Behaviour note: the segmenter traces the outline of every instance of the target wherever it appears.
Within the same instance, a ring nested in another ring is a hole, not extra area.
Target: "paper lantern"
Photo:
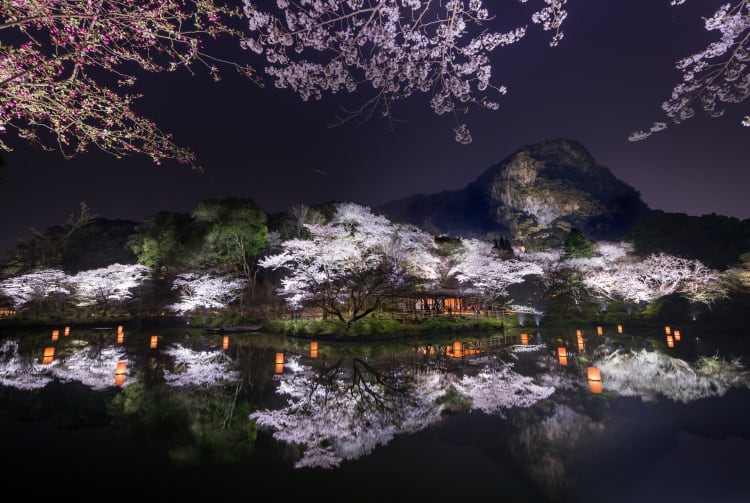
[[[123,326],[122,325],[118,325],[117,327],[117,331],[120,332],[124,331],[123,330]]]
[[[275,367],[275,373],[278,374],[282,374],[284,369],[284,365],[283,363],[281,364],[276,364]]]
[[[667,343],[667,347],[672,348],[674,347],[674,341],[673,336],[669,335],[667,336],[666,337]]]
[[[671,330],[670,326],[665,326],[665,333],[666,335],[670,335],[671,334]]]
[[[51,364],[53,360],[55,351],[55,347],[45,347],[43,354],[42,364],[47,365]]]
[[[617,332],[618,334],[622,334],[623,333],[623,329],[622,325],[618,324],[617,327]]]
[[[675,341],[680,341],[681,339],[681,335],[680,330],[674,330],[673,334],[674,336]]]
[[[67,326],[65,327],[64,328],[64,336],[69,336],[70,334],[70,328],[71,327]]]
[[[277,365],[280,364],[284,364],[284,353],[282,352],[277,352],[275,356],[275,362]]]
[[[589,383],[590,391],[594,394],[601,394],[602,392],[602,383],[601,381],[589,380],[588,383]]]
[[[115,386],[119,387],[123,384],[126,376],[126,361],[121,361],[117,363],[115,374]]]
[[[568,361],[567,355],[567,351],[565,347],[558,347],[558,358],[560,365],[565,366],[567,365]]]
[[[457,341],[453,343],[453,351],[454,353],[461,352],[462,348],[462,343],[458,341]]]
[[[157,348],[158,344],[158,336],[154,335],[150,337],[150,348],[153,349]]]
[[[578,349],[579,351],[583,351],[585,350],[585,346],[584,342],[580,341],[582,342],[578,342]]]
[[[123,344],[124,340],[124,332],[118,332],[117,335],[117,343],[119,344]]]
[[[597,328],[597,333],[599,336],[603,335],[603,327],[599,326]]]
[[[582,330],[578,329],[576,331],[576,335],[579,337],[583,336],[582,335]]]
[[[584,341],[582,335],[577,335],[577,342],[578,344],[582,344]]]
[[[225,336],[227,335],[223,336],[222,346],[223,350],[228,350],[229,346],[229,336]]]
[[[318,342],[313,340],[310,344],[310,357],[315,358],[319,357],[318,356]]]
[[[587,377],[589,381],[601,381],[601,375],[600,370],[596,367],[588,367],[587,372]]]
[[[521,344],[524,345],[528,345],[529,341],[528,338],[528,334],[524,333],[522,333],[521,336]]]
[[[59,337],[59,330],[56,329],[52,331],[51,340],[53,341],[57,341]]]

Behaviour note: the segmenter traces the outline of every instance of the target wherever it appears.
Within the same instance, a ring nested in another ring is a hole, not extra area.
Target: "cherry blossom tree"
[[[243,278],[232,278],[216,276],[205,274],[186,273],[177,276],[173,282],[172,289],[179,292],[179,301],[167,307],[169,310],[179,313],[186,313],[200,309],[222,309],[227,307],[230,303],[239,298],[248,281]]]
[[[66,295],[71,293],[68,276],[62,271],[57,269],[47,269],[13,277],[0,281],[0,294],[10,298],[17,309],[33,303],[38,308],[55,293]]]
[[[139,95],[122,92],[136,84],[137,71],[153,73],[203,67],[215,78],[219,78],[219,64],[228,64],[251,76],[250,69],[211,55],[206,48],[212,40],[224,36],[239,39],[239,31],[231,25],[240,20],[242,12],[212,0],[1,0],[0,5],[0,31],[3,35],[0,47],[0,149],[11,150],[11,144],[5,139],[10,130],[15,130],[18,137],[46,149],[57,149],[67,158],[85,152],[92,146],[118,157],[131,154],[146,154],[158,163],[165,159],[174,159],[181,163],[194,164],[194,152],[174,143],[171,136],[134,111],[134,104]]]
[[[662,108],[666,115],[666,121],[656,122],[646,131],[636,131],[630,137],[631,141],[643,140],[654,133],[666,129],[669,124],[678,124],[694,116],[698,107],[709,117],[720,117],[724,114],[723,104],[744,102],[750,95],[750,75],[747,62],[750,57],[750,0],[735,0],[720,6],[711,17],[704,18],[706,31],[719,31],[720,38],[701,51],[690,55],[676,62],[676,68],[682,72],[682,80],[674,87],[671,97],[662,104]],[[750,126],[750,116],[746,116],[742,122],[743,126]],[[682,5],[687,0],[671,0],[672,5]]]
[[[150,278],[150,269],[146,266],[138,264],[126,265],[115,263],[107,267],[83,271],[69,278],[77,304],[79,307],[98,306],[102,308],[105,315],[112,308],[133,296],[131,289],[138,287]]]
[[[373,214],[369,208],[351,203],[342,203],[337,206],[335,216],[327,224],[304,224],[310,235],[309,239],[294,238],[283,242],[279,253],[270,255],[260,261],[261,267],[287,271],[278,291],[292,308],[297,308],[308,303],[349,324],[369,314],[380,307],[384,299],[407,287],[436,280],[439,261],[434,255],[435,243],[432,237],[413,226],[393,224],[387,218]]]
[[[456,277],[461,284],[471,285],[492,301],[508,295],[508,289],[510,285],[524,282],[526,277],[530,275],[540,275],[544,272],[539,265],[532,262],[510,259],[503,260],[491,243],[475,239],[462,239],[463,249],[456,264],[450,270],[449,274]]]
[[[373,94],[358,109],[345,111],[339,122],[345,122],[357,117],[367,119],[377,113],[391,119],[393,103],[419,93],[428,93],[432,110],[439,115],[447,114],[453,117],[456,141],[471,143],[471,133],[459,117],[471,105],[494,110],[500,107],[494,98],[506,93],[506,87],[491,83],[492,71],[489,54],[497,48],[514,44],[526,35],[527,25],[512,26],[501,33],[487,28],[493,16],[480,0],[393,0],[275,1],[275,8],[249,0],[244,0],[244,10],[249,22],[250,34],[243,43],[244,47],[264,56],[267,62],[266,73],[273,78],[277,87],[291,89],[304,100],[321,98],[324,93],[353,92],[366,87]],[[567,14],[563,7],[567,0],[547,0],[531,17],[531,21],[554,33],[550,45],[556,45],[562,37],[561,26]]]

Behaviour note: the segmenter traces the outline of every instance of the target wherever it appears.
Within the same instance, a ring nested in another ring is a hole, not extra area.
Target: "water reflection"
[[[230,336],[180,330],[147,332],[119,327],[117,331],[72,329],[70,336],[50,342],[50,331],[0,339],[0,386],[22,390],[37,390],[53,383],[78,383],[92,390],[110,390],[100,398],[112,400],[107,409],[113,421],[137,426],[131,430],[169,436],[171,460],[182,462],[236,460],[251,454],[257,428],[280,445],[289,446],[294,468],[332,468],[370,455],[396,438],[425,431],[448,416],[483,414],[504,425],[515,461],[550,498],[568,490],[577,450],[613,433],[613,420],[604,421],[609,405],[621,397],[636,397],[647,404],[665,400],[681,403],[725,395],[731,388],[747,388],[750,378],[740,360],[726,360],[714,355],[689,360],[676,357],[676,349],[648,350],[639,345],[623,346],[621,341],[606,346],[594,337],[585,344],[581,330],[539,337],[533,345],[519,333],[478,338],[435,338],[428,341],[369,345],[286,339],[256,333]],[[661,326],[653,337],[663,340]]]

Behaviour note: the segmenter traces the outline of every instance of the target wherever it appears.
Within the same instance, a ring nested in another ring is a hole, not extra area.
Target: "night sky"
[[[303,102],[290,91],[259,87],[228,70],[221,82],[213,83],[207,75],[190,76],[183,72],[143,77],[140,111],[175,136],[176,143],[193,147],[204,170],[203,174],[169,161],[158,167],[145,157],[117,159],[95,151],[71,161],[20,143],[13,152],[1,153],[6,165],[0,172],[0,208],[4,217],[0,237],[0,253],[12,247],[18,238],[30,237],[30,227],[41,229],[65,221],[83,200],[98,217],[140,220],[161,210],[189,212],[204,198],[251,197],[267,212],[284,211],[296,203],[314,204],[334,200],[353,201],[372,206],[409,195],[459,189],[518,148],[548,139],[568,138],[580,141],[601,165],[638,190],[650,208],[698,215],[714,213],[743,219],[750,218],[748,154],[750,150],[750,130],[739,123],[750,110],[746,103],[728,109],[723,119],[708,119],[701,115],[637,143],[627,141],[628,134],[663,118],[660,106],[680,77],[673,61],[703,49],[717,34],[705,32],[700,16],[713,14],[722,1],[690,0],[682,7],[669,7],[669,0],[570,0],[563,41],[554,49],[547,45],[549,36],[533,25],[523,41],[495,52],[493,81],[510,89],[497,112],[472,108],[465,119],[475,140],[467,146],[455,143],[449,118],[437,116],[429,109],[427,96],[416,96],[396,107],[395,116],[402,120],[392,131],[378,118],[359,126],[352,124],[328,127],[341,103],[358,103],[362,96],[325,97],[321,102]],[[259,68],[263,64],[253,54],[231,47],[227,51]],[[484,2],[491,10],[496,2]]]

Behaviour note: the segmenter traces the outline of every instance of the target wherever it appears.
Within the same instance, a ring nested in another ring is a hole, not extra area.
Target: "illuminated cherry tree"
[[[226,62],[249,75],[250,70],[209,55],[206,48],[210,41],[224,35],[237,39],[240,33],[230,25],[242,17],[241,10],[228,8],[213,0],[1,0],[0,5],[0,31],[3,35],[0,47],[0,148],[10,151],[11,145],[4,139],[12,129],[20,138],[42,147],[58,149],[68,159],[94,146],[117,157],[137,153],[148,155],[157,163],[164,159],[174,159],[181,163],[193,163],[195,154],[173,142],[171,136],[134,111],[135,94],[125,94],[122,90],[135,85],[137,71],[154,73],[203,66],[214,78],[218,78],[218,65]]]
[[[589,272],[584,279],[584,284],[599,294],[609,298],[617,298],[636,303],[644,302],[648,303],[666,295],[680,294],[692,301],[710,304],[727,296],[728,290],[720,272],[709,268],[697,260],[692,260],[661,253],[650,256],[643,260],[627,261],[605,268]]]
[[[63,271],[56,269],[48,269],[13,277],[0,281],[0,294],[1,294],[11,299],[16,310],[29,304],[36,304],[38,308],[55,293],[66,295],[71,293],[68,276]]]
[[[188,273],[179,275],[174,280],[172,289],[178,291],[179,299],[177,303],[168,306],[168,310],[180,313],[186,313],[200,309],[224,309],[232,302],[238,299],[247,283],[245,278],[232,278],[203,274]]]
[[[439,261],[433,254],[435,243],[432,237],[413,226],[392,224],[387,218],[373,214],[367,207],[351,203],[338,204],[334,217],[327,224],[305,224],[310,239],[291,239],[282,243],[280,253],[270,255],[259,261],[262,267],[286,271],[286,275],[281,281],[280,295],[284,296],[291,307],[297,308],[305,304],[313,305],[349,324],[365,316],[381,306],[384,299],[407,287],[420,283],[425,284],[437,280]]]
[[[265,56],[267,63],[265,70],[273,79],[277,87],[291,89],[305,100],[322,98],[323,93],[351,92],[365,88],[373,94],[359,109],[348,111],[340,119],[341,123],[356,117],[368,118],[377,113],[390,119],[393,103],[420,92],[431,96],[431,107],[435,113],[453,115],[456,141],[469,144],[471,138],[468,128],[458,117],[470,104],[494,110],[500,105],[488,94],[503,95],[508,90],[491,82],[492,72],[489,55],[495,49],[517,43],[526,33],[526,25],[513,26],[501,32],[487,29],[493,16],[481,0],[451,0],[440,2],[433,0],[389,0],[275,1],[276,7],[244,0],[244,9],[249,22],[250,35],[243,43],[246,48]],[[547,0],[531,17],[531,21],[554,33],[550,45],[556,45],[563,36],[560,28],[567,14],[563,7],[567,0]]]
[[[139,264],[125,265],[116,263],[103,268],[81,271],[69,279],[73,289],[73,295],[79,307],[97,306],[102,308],[105,314],[112,308],[133,297],[132,289],[142,285],[150,276],[149,267]]]
[[[461,284],[469,285],[479,290],[485,296],[493,300],[508,295],[507,289],[510,285],[524,282],[526,277],[530,275],[541,275],[544,270],[536,263],[511,259],[502,260],[491,243],[475,239],[463,239],[461,252],[458,261],[448,273],[456,277]]]
[[[721,5],[711,17],[704,18],[706,31],[718,31],[721,37],[703,50],[677,61],[676,68],[682,72],[682,81],[674,87],[671,97],[661,105],[667,117],[665,122],[655,122],[648,131],[638,131],[629,136],[632,141],[641,140],[656,132],[666,129],[669,123],[678,124],[694,116],[697,108],[702,109],[708,117],[718,117],[724,114],[723,104],[744,102],[750,95],[750,75],[747,62],[750,58],[750,0],[737,0]],[[746,116],[742,122],[743,126],[750,126],[750,116]],[[682,5],[687,0],[671,0],[672,5]]]

